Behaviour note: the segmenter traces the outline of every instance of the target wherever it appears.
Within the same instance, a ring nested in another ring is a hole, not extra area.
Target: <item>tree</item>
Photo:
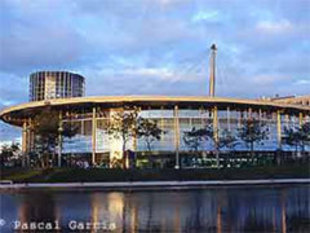
[[[193,154],[199,156],[199,151],[204,148],[202,148],[203,144],[208,140],[206,128],[202,128],[196,129],[196,127],[193,127],[191,130],[183,132],[183,140],[185,144]]]
[[[303,153],[305,152],[305,148],[306,146],[310,146],[310,122],[307,122],[303,124],[302,125],[300,128],[300,134],[301,148]]]
[[[183,140],[186,146],[192,151],[196,154],[198,154],[199,149],[201,148],[203,143],[208,139],[207,134],[207,132],[205,128],[202,128],[196,129],[196,127],[194,127],[189,131],[184,131]]]
[[[11,145],[11,147],[10,147],[13,154],[15,154],[19,152],[20,152],[20,144],[16,142],[15,144],[14,141]]]
[[[229,129],[225,129],[220,132],[218,143],[219,143],[219,149],[227,147],[230,151],[233,151],[235,147],[238,143],[237,141],[237,137],[232,133],[234,132],[227,130]]]
[[[58,136],[59,120],[58,115],[56,112],[52,111],[49,109],[45,109],[35,116],[34,121],[34,125],[33,129],[32,129],[35,135],[35,150],[39,155],[39,159],[42,163],[42,167],[45,167],[48,163],[49,158],[50,154],[55,154],[55,150],[58,143]]]
[[[224,148],[230,149],[229,150],[229,155],[232,153],[234,153],[235,146],[239,144],[239,143],[237,140],[237,138],[233,132],[227,129],[224,129],[219,132],[218,145],[218,151],[220,151]],[[219,161],[218,162],[219,164]]]
[[[152,145],[155,141],[159,141],[161,139],[161,135],[165,133],[167,133],[166,132],[159,128],[156,120],[152,120],[143,118],[139,118],[138,122],[137,133],[138,138],[142,138],[144,140],[148,151],[151,152],[152,150]]]
[[[220,164],[220,150],[222,145],[220,143],[220,139],[219,137],[215,137],[215,132],[216,132],[218,136],[219,134],[219,129],[215,129],[217,130],[215,131],[214,130],[213,124],[208,124],[210,125],[206,125],[204,129],[205,132],[204,133],[207,140],[211,140],[213,143],[215,152],[216,160],[216,167],[219,168]]]
[[[232,132],[226,129],[223,130],[217,129],[217,133],[218,137],[214,137],[215,132],[212,124],[209,124],[199,131],[198,132],[201,136],[203,135],[202,139],[205,139],[205,141],[209,140],[212,141],[214,146],[216,157],[217,168],[219,168],[220,162],[220,153],[222,149],[226,147],[230,149],[231,150],[235,149],[234,148],[238,143],[237,144],[237,139]]]
[[[61,128],[58,129],[59,132],[61,136],[62,136],[58,146],[60,149],[62,154],[63,147],[63,143],[65,139],[66,138],[70,139],[65,142],[68,144],[74,143],[73,142],[71,139],[77,134],[79,130],[79,126],[71,121],[69,121],[63,123]],[[66,163],[67,167],[69,165],[71,166],[71,162],[72,154],[71,152],[69,156],[69,160],[67,155]],[[61,156],[58,158],[59,160],[58,162],[61,167]],[[69,164],[67,163],[69,162]]]
[[[145,118],[140,117],[138,121],[137,133],[137,137],[140,138],[145,142],[147,150],[148,150],[149,154],[149,161],[153,167],[153,161],[151,156],[152,146],[155,141],[159,141],[161,138],[162,134],[165,134],[166,132],[159,128],[156,120],[145,119]]]
[[[265,123],[253,118],[252,118],[245,120],[243,126],[238,129],[238,137],[245,143],[246,147],[250,149],[251,153],[251,157],[253,160],[255,155],[254,152],[254,148],[256,144],[258,144],[263,145],[263,141],[267,139],[268,139],[269,131]]]
[[[219,156],[221,149],[226,147],[232,150],[238,144],[237,139],[233,134],[232,132],[227,130],[228,129],[221,130],[217,129],[218,138],[214,137],[214,131],[213,126],[214,125],[210,124],[202,128],[198,129],[194,127],[189,131],[184,132],[184,136],[183,139],[185,143],[190,149],[190,150],[195,152],[195,154],[198,154],[199,149],[201,148],[202,144],[209,140],[213,142],[214,147],[216,156],[217,166],[219,169],[220,158]]]
[[[121,139],[122,141],[122,150],[123,154],[125,153],[129,140],[137,135],[137,129],[138,115],[139,111],[136,107],[130,108],[126,106],[125,108],[120,111],[113,113],[107,127],[107,132],[108,134],[116,139]]]
[[[287,145],[295,147],[295,151],[296,155],[298,152],[298,148],[300,148],[303,154],[305,150],[305,147],[310,145],[310,122],[308,122],[303,124],[299,127],[293,127],[289,128],[285,127],[284,129],[284,133],[282,137],[282,142]]]
[[[68,122],[66,122],[62,127],[61,134],[63,137],[72,138],[77,134],[79,130],[79,126],[70,121]]]
[[[58,146],[62,146],[62,140],[60,143],[58,135],[62,135],[64,137],[73,137],[78,132],[78,127],[73,125],[72,122],[68,122],[68,123],[64,125],[62,129],[59,129],[59,114],[57,111],[46,108],[36,115],[34,119],[34,124],[33,131],[35,135],[35,150],[40,156],[44,167],[48,159],[51,154],[55,155],[55,151]]]
[[[19,143],[15,143],[13,142],[10,146],[5,144],[1,147],[0,161],[0,165],[3,166],[5,165],[5,163],[9,162],[13,157],[18,155],[20,151],[20,147]]]

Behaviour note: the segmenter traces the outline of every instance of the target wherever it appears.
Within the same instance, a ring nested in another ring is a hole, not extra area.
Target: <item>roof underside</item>
[[[74,98],[56,99],[45,101],[41,101],[31,102],[14,106],[4,109],[0,113],[0,118],[7,123],[16,124],[9,119],[23,119],[31,117],[44,108],[48,106],[56,110],[69,111],[87,111],[94,107],[110,108],[121,107],[125,105],[132,106],[136,105],[143,108],[154,108],[154,109],[162,107],[167,108],[173,108],[173,106],[177,105],[181,108],[203,107],[207,108],[208,107],[216,106],[220,109],[225,109],[229,107],[232,109],[244,110],[248,108],[274,111],[275,110],[280,110],[286,113],[296,114],[302,112],[308,115],[310,114],[310,107],[269,101],[252,100],[244,99],[239,99],[216,97],[202,97],[180,96],[102,96],[98,97],[80,97]]]

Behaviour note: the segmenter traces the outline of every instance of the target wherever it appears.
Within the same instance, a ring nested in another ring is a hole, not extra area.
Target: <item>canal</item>
[[[281,185],[279,186],[249,186],[208,188],[189,190],[131,191],[124,192],[92,190],[53,191],[36,191],[4,192],[0,193],[1,208],[0,217],[0,232],[4,233],[15,232],[195,232],[214,232],[218,233],[227,232],[279,232],[283,233],[296,232],[310,232],[310,218],[309,199],[310,185],[293,185],[287,186]]]

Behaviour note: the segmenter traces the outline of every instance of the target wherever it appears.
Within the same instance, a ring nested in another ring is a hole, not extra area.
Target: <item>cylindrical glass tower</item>
[[[85,80],[83,76],[77,74],[64,71],[41,71],[39,72],[35,72],[30,75],[30,84],[29,91],[30,95],[29,97],[30,101],[36,101],[52,99],[61,98],[80,97],[84,96]]]

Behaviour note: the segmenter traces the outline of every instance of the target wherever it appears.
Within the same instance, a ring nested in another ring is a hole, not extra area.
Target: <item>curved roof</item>
[[[83,97],[56,99],[30,102],[9,107],[0,111],[0,117],[4,122],[13,123],[10,119],[11,117],[18,118],[25,118],[34,111],[47,106],[58,108],[85,108],[95,106],[112,107],[126,105],[141,105],[146,107],[171,106],[177,104],[181,106],[202,106],[206,105],[211,106],[217,105],[221,108],[227,107],[238,108],[248,108],[250,107],[256,109],[261,108],[265,109],[280,110],[287,112],[291,112],[295,113],[300,112],[305,112],[306,114],[310,114],[310,106],[303,106],[277,102],[258,100],[240,99],[221,97],[191,96],[96,96],[92,97]]]
[[[44,78],[48,75],[57,75],[57,76],[61,74],[68,74],[73,75],[74,78],[81,78],[86,79],[83,76],[77,73],[72,72],[68,71],[56,70],[40,70],[35,72],[34,72],[30,74],[30,77],[39,74],[44,75],[41,77],[45,77]]]

